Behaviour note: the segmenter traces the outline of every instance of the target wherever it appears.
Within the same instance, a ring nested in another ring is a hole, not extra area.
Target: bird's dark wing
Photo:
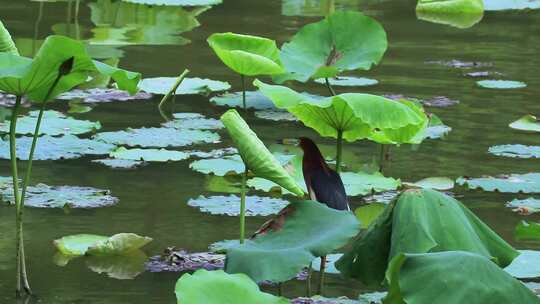
[[[326,204],[328,207],[339,210],[350,210],[344,186],[340,176],[335,171],[331,170],[312,170],[310,173],[309,190],[313,192],[317,201]]]

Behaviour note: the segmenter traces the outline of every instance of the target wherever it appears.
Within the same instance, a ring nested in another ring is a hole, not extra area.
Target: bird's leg
[[[318,294],[322,296],[324,291],[324,281],[326,262],[326,256],[322,256],[321,259],[319,277],[318,290]]]

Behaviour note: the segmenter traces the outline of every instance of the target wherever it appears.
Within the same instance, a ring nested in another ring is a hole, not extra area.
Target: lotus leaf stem
[[[342,152],[343,135],[343,131],[339,130],[338,130],[336,146],[336,165],[335,169],[338,174],[341,170]]]
[[[312,291],[311,283],[312,273],[312,263],[310,263],[307,271],[306,286],[306,297],[309,298],[311,297]]]
[[[22,234],[22,219],[19,217],[21,205],[18,181],[18,174],[16,150],[16,128],[18,111],[21,103],[22,96],[18,95],[17,94],[15,104],[12,110],[10,125],[10,132],[9,136],[10,140],[10,151],[11,169],[13,185],[13,192],[15,201],[16,211],[16,264],[17,271],[16,278],[16,294],[19,298],[22,289],[21,286],[21,258],[20,241]]]
[[[333,96],[337,95],[336,94],[335,90],[333,88],[330,83],[328,78],[325,78],[325,83],[328,89],[330,94]]]
[[[169,121],[169,119],[165,114],[162,109],[163,106],[168,99],[175,93],[177,89],[185,78],[189,71],[190,70],[186,69],[180,75],[173,86],[161,100],[159,104],[158,105],[158,109],[160,114],[165,120]]]
[[[317,293],[323,297],[324,287],[325,269],[327,257],[326,256],[322,256],[321,259],[320,271],[319,276],[318,291]]]
[[[244,111],[247,111],[246,98],[246,93],[245,76],[243,75],[241,75],[242,93],[242,97],[243,107]]]
[[[240,244],[244,244],[245,234],[245,220],[246,198],[246,183],[248,171],[247,165],[242,176],[241,191],[240,212]]]

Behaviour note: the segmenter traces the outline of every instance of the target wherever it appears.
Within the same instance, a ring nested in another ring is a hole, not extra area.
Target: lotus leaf
[[[39,135],[46,135],[55,136],[69,134],[73,134],[75,135],[87,133],[95,131],[101,128],[101,124],[99,122],[95,122],[84,120],[80,120],[69,117],[59,112],[51,110],[43,112],[43,119],[47,122],[39,129]],[[37,122],[39,111],[32,111],[27,114],[29,115],[21,117],[17,121],[17,125],[16,134],[26,135],[30,135],[34,134],[36,122]],[[10,121],[0,122],[0,133],[9,133]]]
[[[393,141],[403,143],[410,141],[427,126],[428,120],[426,115],[413,104],[404,100],[396,101],[375,95],[354,93],[347,93],[319,100],[312,99],[283,86],[268,85],[256,80],[253,85],[258,86],[262,93],[271,99],[278,108],[285,109],[292,113],[307,126],[313,128],[322,136],[338,138],[339,132],[343,133],[343,138],[350,142],[368,137],[378,142]]]
[[[513,129],[535,132],[540,132],[540,122],[535,116],[531,115],[526,115],[514,122],[512,122],[509,126]]]
[[[344,255],[339,253],[337,254],[330,254],[326,256],[326,264],[325,273],[334,274],[339,274],[339,270],[336,269],[334,264],[337,260],[343,256]],[[311,264],[312,270],[317,272],[320,271],[320,264],[321,260],[319,258],[315,258]]]
[[[326,255],[343,246],[359,231],[360,226],[354,215],[347,211],[340,211],[329,208],[323,204],[311,201],[298,201],[292,203],[278,215],[277,219],[262,233],[240,245],[229,249],[227,253],[226,271],[230,273],[244,272],[257,282],[268,280],[275,282],[282,282],[295,277],[298,272],[309,264],[314,258]]]
[[[143,237],[133,233],[120,233],[112,236],[104,240],[99,240],[88,247],[86,254],[90,255],[99,256],[122,255],[132,252],[135,250],[139,249],[147,244],[152,241],[152,238],[147,237]]]
[[[540,9],[540,1],[536,0],[508,0],[504,1],[492,0],[484,0],[484,6],[486,11],[514,10],[538,9]]]
[[[175,292],[178,303],[187,304],[228,304],[249,303],[272,304],[286,304],[290,302],[287,299],[275,296],[260,291],[256,283],[251,281],[249,277],[243,274],[228,274],[221,270],[211,271],[203,270],[199,270],[192,274],[185,274],[176,282]]]
[[[502,145],[494,146],[489,148],[489,153],[491,153],[498,156],[502,156],[518,158],[540,158],[540,146],[529,146],[517,144],[518,145]]]
[[[111,168],[118,169],[133,169],[144,165],[146,163],[145,162],[137,160],[114,159],[113,159],[99,159],[95,160],[92,160],[92,162],[102,164]]]
[[[127,2],[134,3],[149,5],[154,5],[175,6],[204,6],[221,4],[223,0],[122,0]]]
[[[230,33],[216,33],[211,35],[207,40],[210,46],[223,63],[238,74],[249,76],[266,75],[273,75],[283,73],[284,69],[279,58],[279,50],[277,49],[275,41],[266,38],[254,36],[237,34],[228,32]]]
[[[184,78],[182,82],[175,91],[175,95],[185,95],[196,94],[207,95],[212,92],[226,91],[231,87],[229,83],[215,80],[196,78]],[[158,77],[154,78],[144,78],[139,85],[140,89],[148,93],[166,95],[176,83],[178,77]]]
[[[13,41],[11,36],[9,32],[5,27],[1,20],[0,21],[0,52],[10,53],[11,54],[15,55],[19,55],[19,52]]]
[[[80,256],[85,255],[89,247],[98,242],[103,241],[108,239],[108,237],[104,236],[88,234],[79,234],[77,235],[66,236],[56,240],[53,243],[60,253],[69,256]]]
[[[378,81],[374,79],[360,77],[340,76],[341,77],[336,77],[330,78],[328,79],[331,86],[370,86],[378,84]],[[325,84],[325,80],[323,79],[317,79],[314,81],[321,84]]]
[[[138,92],[132,96],[124,91],[112,88],[91,88],[89,89],[75,89],[61,94],[56,98],[62,100],[66,100],[81,99],[82,102],[87,103],[105,103],[117,101],[147,100],[153,96],[151,94],[143,92]]]
[[[59,137],[53,137],[46,135],[39,138],[33,159],[36,160],[48,160],[71,159],[79,158],[85,155],[106,155],[116,148],[114,145],[90,139],[81,139],[73,135],[66,135]],[[22,137],[17,140],[17,155],[19,159],[27,160],[31,146],[32,141],[32,137]],[[10,159],[9,146],[9,139],[4,139],[0,141],[0,159]]]
[[[262,111],[257,111],[254,113],[256,117],[263,119],[271,120],[276,121],[297,121],[298,119],[292,114],[286,111],[276,110],[278,111],[270,110],[266,110]]]
[[[540,251],[532,250],[519,250],[520,254],[511,264],[504,269],[508,273],[514,277],[520,279],[527,279],[536,278],[540,277]]]
[[[356,208],[354,212],[357,217],[361,223],[361,229],[367,229],[371,224],[373,222],[383,213],[386,207],[386,204],[380,203],[373,203]]]
[[[430,303],[460,304],[466,302],[472,304],[480,304],[487,303],[500,304],[513,303],[520,304],[540,302],[539,298],[520,282],[509,275],[484,256],[469,252],[461,251],[449,251],[447,252],[412,254],[400,254],[393,258],[389,266],[387,277],[389,284],[389,292],[383,303],[388,304],[400,304],[405,303],[426,304]]]
[[[250,128],[236,110],[230,110],[222,115],[221,119],[240,154],[247,168],[256,176],[267,179],[278,184],[298,196],[303,196],[304,192],[290,175],[284,169],[279,162],[268,150],[264,144]]]
[[[523,215],[531,215],[529,214],[540,212],[540,199],[536,199],[531,197],[530,198],[519,200],[520,199],[515,199],[510,202],[506,203],[506,207],[512,208],[512,210],[517,212]]]
[[[173,116],[174,120],[164,123],[163,126],[168,127],[179,129],[186,129],[209,130],[219,129],[223,128],[223,124],[219,120],[211,118],[206,118],[205,116],[198,113],[175,113]]]
[[[163,149],[128,149],[121,147],[111,152],[109,156],[116,159],[140,161],[157,162],[180,161],[189,158],[189,154],[179,151],[174,151]]]
[[[91,106],[84,105],[82,104],[77,100],[73,100],[68,103],[69,109],[68,108],[68,113],[73,114],[81,114],[89,112],[93,109]]]
[[[226,148],[216,149],[209,151],[200,151],[196,150],[192,151],[185,151],[188,153],[192,156],[194,157],[203,158],[218,158],[226,156],[231,155],[237,154],[238,152],[235,148],[229,147]]]
[[[424,253],[444,251],[461,250],[482,255],[491,259],[501,267],[507,267],[519,253],[515,250],[494,232],[469,210],[458,201],[442,193],[429,189],[416,189],[406,191],[399,196],[397,200],[390,204],[365,233],[360,234],[354,242],[352,248],[336,263],[336,267],[346,276],[360,279],[363,283],[379,285],[383,280],[389,261],[403,253]]]
[[[405,183],[406,185],[416,187],[438,190],[449,190],[453,188],[454,188],[454,180],[451,179],[447,177],[429,177],[418,181],[414,183]]]
[[[179,130],[172,128],[145,128],[133,129],[129,128],[125,131],[102,132],[95,135],[93,139],[100,141],[117,145],[125,145],[131,147],[155,148],[180,147],[202,143],[213,143],[218,142],[220,138],[218,134],[213,132],[197,130]]]
[[[259,110],[275,109],[275,107],[271,100],[264,95],[259,91],[246,91],[246,108],[253,108]],[[238,107],[243,107],[242,92],[236,92],[234,93],[227,93],[213,97],[209,101],[219,106]]]
[[[516,89],[523,88],[527,86],[526,83],[518,81],[498,80],[482,80],[477,82],[478,86],[485,88],[494,89]]]
[[[516,228],[515,234],[517,240],[533,240],[537,241],[540,240],[540,223],[532,223],[524,221],[521,221]]]
[[[483,0],[419,0],[416,9],[417,12],[424,12],[446,14],[460,14],[464,15],[469,14],[483,14],[484,9],[484,5]]]
[[[198,172],[205,174],[213,174],[217,176],[224,176],[228,174],[240,174],[244,172],[245,168],[244,163],[239,155],[235,155],[231,156],[226,156],[222,158],[216,159],[207,159],[199,160],[195,161],[190,164],[190,168]]]
[[[241,181],[234,178],[224,177],[213,175],[209,175],[211,176],[206,176],[205,189],[211,192],[228,193],[241,193]]]
[[[188,201],[188,205],[199,208],[204,212],[208,212],[215,215],[219,215],[238,216],[240,213],[240,198],[234,195],[228,196],[214,196],[208,197],[200,196],[196,199],[191,199]],[[288,202],[280,199],[274,198],[254,196],[246,196],[246,216],[266,216],[277,213],[282,209],[288,205]]]
[[[281,82],[291,79],[305,82],[309,79],[328,78],[335,77],[341,72],[359,69],[369,70],[371,66],[380,62],[387,48],[387,41],[386,34],[382,26],[375,20],[358,12],[350,11],[339,11],[328,16],[323,20],[305,26],[297,32],[290,42],[284,44],[280,53],[280,57],[288,74],[276,76],[274,81]]]
[[[423,10],[417,10],[416,13],[418,19],[421,20],[439,24],[449,25],[461,29],[465,29],[469,28],[478,23],[482,20],[483,16],[483,10],[473,13],[452,13],[440,12],[433,10],[433,11],[427,9]],[[446,1],[449,2],[458,2],[456,1]],[[475,76],[468,75],[468,76],[475,77]]]
[[[110,278],[121,280],[130,280],[135,278],[144,271],[144,264],[148,258],[141,250],[134,250],[121,256],[90,256],[85,261],[89,269],[99,274],[105,273]]]
[[[368,203],[377,203],[388,204],[392,202],[400,193],[399,191],[387,191],[379,193],[378,193],[363,197],[363,200]]]
[[[358,304],[382,304],[383,299],[387,296],[388,292],[370,292],[372,293],[368,293],[360,294],[358,300]]]
[[[540,173],[528,173],[526,174],[517,174],[503,175],[496,177],[484,177],[478,178],[462,177],[458,178],[456,182],[460,185],[464,185],[471,189],[475,189],[479,188],[485,191],[497,191],[507,193],[540,193]]]

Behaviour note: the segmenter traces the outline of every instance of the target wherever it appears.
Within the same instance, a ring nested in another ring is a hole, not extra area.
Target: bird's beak
[[[296,146],[298,146],[300,142],[299,139],[293,138],[286,138],[278,140],[278,143],[285,145]]]

